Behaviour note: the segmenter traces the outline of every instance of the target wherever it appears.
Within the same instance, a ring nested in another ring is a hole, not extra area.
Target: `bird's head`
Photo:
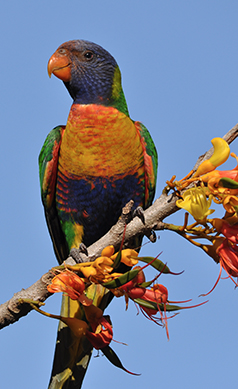
[[[63,81],[75,103],[82,104],[100,104],[108,106],[114,106],[128,115],[127,108],[121,84],[121,76],[119,68],[114,58],[104,49],[100,46],[94,43],[82,40],[73,40],[62,44],[51,57],[48,63],[48,73],[50,77],[52,73],[57,77]]]

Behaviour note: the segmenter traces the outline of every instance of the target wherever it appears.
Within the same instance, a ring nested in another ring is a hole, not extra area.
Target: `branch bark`
[[[137,235],[145,235],[149,237],[152,230],[163,230],[163,220],[170,215],[178,211],[176,204],[177,197],[174,193],[168,194],[164,190],[162,194],[144,213],[144,223],[139,217],[135,217],[127,226],[124,242],[127,244]],[[0,306],[0,329],[12,324],[30,312],[32,308],[28,304],[22,303],[21,299],[29,299],[44,302],[51,294],[47,291],[47,286],[51,281],[54,275],[51,270],[42,276],[38,281],[28,288],[15,293],[13,297],[8,301]],[[129,202],[124,208],[121,216],[117,223],[103,237],[88,248],[88,256],[82,253],[80,255],[82,261],[91,261],[100,256],[102,249],[107,246],[113,244],[117,251],[120,246],[125,224],[128,220],[133,203]],[[232,129],[225,134],[223,138],[230,144],[238,137],[238,123]],[[201,162],[209,158],[213,152],[213,147],[200,157],[199,157],[194,167],[195,172]],[[75,264],[74,259],[70,256],[65,263],[69,264]]]

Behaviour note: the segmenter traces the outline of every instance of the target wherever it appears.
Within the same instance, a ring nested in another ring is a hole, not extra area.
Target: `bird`
[[[66,125],[59,125],[50,132],[44,143],[39,156],[39,168],[41,195],[46,221],[56,257],[60,265],[67,258],[71,250],[83,244],[87,247],[104,235],[117,221],[124,206],[132,199],[135,209],[140,206],[145,209],[151,205],[155,194],[158,163],[157,151],[149,132],[143,124],[130,118],[121,80],[121,74],[118,64],[112,55],[98,44],[84,40],[71,40],[60,45],[50,58],[48,64],[48,74],[55,76],[63,82],[73,100]],[[70,330],[66,325],[60,322],[52,371],[49,385],[50,389],[80,388],[85,373],[92,347],[87,344],[78,344]],[[61,314],[70,316],[77,315],[83,317],[83,307],[63,295]]]

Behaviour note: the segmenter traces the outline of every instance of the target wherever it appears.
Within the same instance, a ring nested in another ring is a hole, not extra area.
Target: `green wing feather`
[[[53,243],[55,254],[60,264],[69,255],[69,248],[62,230],[55,205],[55,190],[57,175],[59,151],[63,133],[66,126],[57,126],[49,133],[41,150],[39,157],[39,170],[41,191],[41,195],[46,217],[47,224]]]
[[[151,205],[154,198],[155,193],[157,176],[158,164],[158,157],[156,148],[149,132],[145,126],[139,122],[135,122],[135,124],[139,130],[141,135],[142,142],[142,146],[144,151],[145,176],[145,181],[146,195],[145,206],[146,208]]]

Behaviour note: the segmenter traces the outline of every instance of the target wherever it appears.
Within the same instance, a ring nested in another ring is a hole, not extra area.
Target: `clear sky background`
[[[60,44],[71,39],[87,39],[100,44],[115,57],[121,69],[124,89],[131,117],[144,123],[150,131],[159,152],[159,177],[157,187],[157,198],[168,180],[175,173],[179,179],[191,169],[199,156],[211,147],[210,141],[213,137],[222,136],[238,122],[238,36],[237,29],[238,1],[199,0],[188,1],[178,0],[123,0],[117,1],[79,0],[21,1],[11,0],[2,3],[0,16],[1,46],[0,72],[1,76],[1,131],[0,154],[1,172],[0,211],[1,217],[0,230],[1,258],[0,285],[0,302],[4,303],[16,292],[29,286],[50,268],[56,264],[41,205],[38,174],[38,155],[47,134],[55,126],[66,122],[72,100],[62,82],[54,77],[50,80],[46,72],[47,61]],[[221,280],[205,306],[185,311],[169,321],[170,341],[167,341],[165,330],[138,314],[132,302],[126,313],[123,299],[115,299],[107,311],[114,324],[114,339],[127,343],[128,347],[118,344],[112,345],[127,369],[143,374],[139,377],[131,376],[111,365],[104,357],[92,358],[83,388],[117,389],[135,387],[139,389],[151,387],[165,388],[228,388],[237,386],[237,293],[231,280]],[[58,323],[32,311],[27,317],[0,331],[0,366],[1,388],[43,389],[47,387],[51,368]],[[168,287],[170,300],[193,299],[194,304],[203,301],[197,296],[211,289],[218,275],[219,267],[200,250],[193,247],[172,233],[160,232],[158,243],[146,245],[141,253],[155,256],[162,251],[161,259],[174,271],[186,270],[181,276],[163,275],[159,281]],[[59,314],[60,298],[53,296],[47,302],[45,310]],[[183,215],[183,210],[169,219],[182,225]],[[237,140],[230,148],[237,153]]]

